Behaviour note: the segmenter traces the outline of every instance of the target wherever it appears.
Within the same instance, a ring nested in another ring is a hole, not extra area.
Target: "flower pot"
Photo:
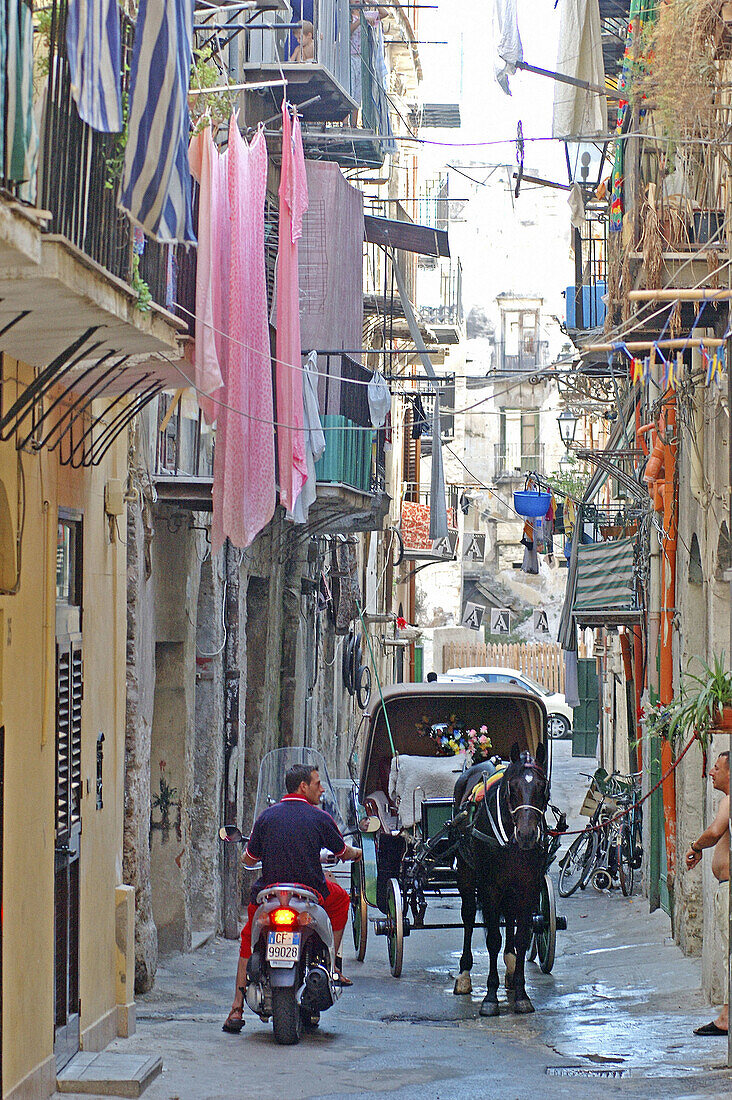
[[[514,491],[514,507],[517,513],[526,518],[535,518],[544,517],[549,509],[551,498],[550,493],[531,490]]]
[[[722,232],[724,221],[724,212],[720,210],[693,211],[693,235],[694,243],[698,246],[706,245],[713,240],[715,244],[723,245]]]
[[[732,730],[732,706],[724,706],[721,711],[721,717],[717,719],[716,728],[726,730]]]

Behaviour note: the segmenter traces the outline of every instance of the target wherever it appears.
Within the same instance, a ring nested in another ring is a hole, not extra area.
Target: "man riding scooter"
[[[338,860],[355,861],[362,857],[362,851],[346,844],[332,817],[318,807],[324,790],[318,768],[305,764],[295,764],[285,773],[286,794],[281,801],[265,809],[254,824],[243,858],[246,866],[254,867],[261,861],[262,873],[251,889],[247,923],[242,931],[235,993],[231,1010],[223,1026],[225,1032],[238,1034],[243,1026],[243,990],[246,985],[247,961],[252,955],[251,935],[252,920],[257,908],[256,897],[264,887],[283,882],[295,883],[308,887],[317,893],[332,925],[336,957],[339,951],[350,908],[350,896],[340,885],[325,877],[320,858],[321,849],[328,849]],[[337,977],[342,986],[353,984],[337,969]]]

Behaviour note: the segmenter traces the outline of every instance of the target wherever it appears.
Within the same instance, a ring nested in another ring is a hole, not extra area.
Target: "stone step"
[[[125,1053],[79,1051],[57,1076],[57,1089],[59,1093],[68,1094],[123,1097],[134,1098],[141,1096],[145,1088],[162,1071],[162,1058]]]

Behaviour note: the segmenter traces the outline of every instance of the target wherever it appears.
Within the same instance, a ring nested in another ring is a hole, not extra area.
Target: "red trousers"
[[[350,895],[338,883],[328,880],[329,895],[325,898],[318,894],[320,903],[328,915],[334,932],[342,931],[347,923],[350,906]],[[248,909],[248,918],[241,935],[240,958],[248,958],[252,955],[251,936],[253,918],[258,906],[250,902]]]

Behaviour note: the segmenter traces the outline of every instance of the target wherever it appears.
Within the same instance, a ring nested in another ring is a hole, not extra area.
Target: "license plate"
[[[297,932],[271,930],[268,934],[266,959],[272,966],[286,966],[298,961],[299,957],[301,933]]]

